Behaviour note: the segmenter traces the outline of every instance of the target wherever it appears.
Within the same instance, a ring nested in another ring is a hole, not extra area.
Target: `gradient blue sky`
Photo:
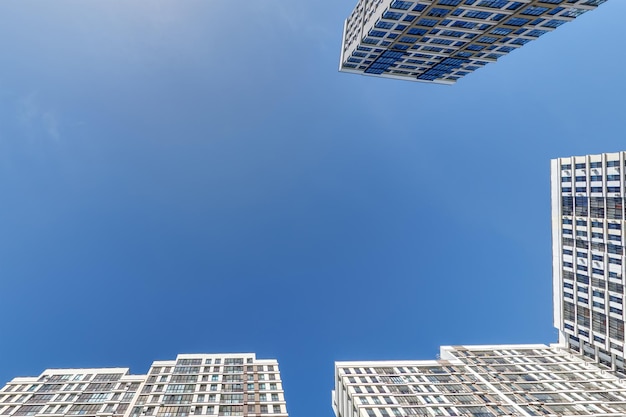
[[[549,343],[557,339],[551,322],[549,160],[554,157],[625,150],[624,18],[626,2],[615,0],[448,87],[337,73],[342,23],[357,1],[108,0],[0,1],[0,317],[0,385],[16,376],[37,375],[47,367],[129,366],[134,373],[144,373],[153,360],[174,358],[177,353],[250,351],[280,361],[290,415],[297,417],[329,417],[334,361],[356,359],[433,359],[442,344]]]

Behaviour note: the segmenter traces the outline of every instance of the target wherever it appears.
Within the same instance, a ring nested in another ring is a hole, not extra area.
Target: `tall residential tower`
[[[155,361],[147,375],[130,375],[128,368],[71,369],[48,369],[38,377],[25,377],[15,378],[0,390],[0,416],[29,416],[54,417],[78,415],[95,417],[163,417],[212,416],[269,416],[288,417],[278,363],[274,360],[259,360],[252,354],[185,354],[172,361]]]
[[[624,360],[624,260],[624,219],[625,173],[626,169],[625,152],[558,159],[553,160],[551,166],[554,307],[554,323],[561,335],[561,342],[571,349],[626,374]]]
[[[441,416],[488,417],[566,416],[613,417],[626,415],[626,382],[578,355],[573,355],[561,347],[540,345],[501,345],[497,346],[442,346],[439,360],[405,361],[337,362],[335,368],[335,389],[332,396],[333,408],[337,417],[404,417],[408,416],[429,417]]]
[[[555,159],[551,163],[554,323],[559,332],[559,343],[550,346],[540,345],[450,346],[442,347],[438,360],[423,361],[337,362],[335,368],[335,390],[333,394],[333,406],[337,417],[470,416],[474,417],[529,416],[626,416],[626,372],[624,365],[624,293],[625,240],[626,152]]]
[[[557,28],[605,2],[606,0],[485,0],[360,0],[344,25],[339,71],[391,78],[447,84],[453,84],[460,78]]]

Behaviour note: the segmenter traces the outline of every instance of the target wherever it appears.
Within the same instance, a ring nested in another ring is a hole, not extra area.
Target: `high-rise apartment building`
[[[538,345],[465,346],[443,347],[437,361],[411,361],[337,362],[335,369],[335,390],[333,394],[333,406],[338,417],[470,416],[474,417],[527,416],[626,416],[626,387],[624,319],[625,255],[625,240],[626,152],[555,159],[551,163],[554,323],[559,332],[559,343],[550,346]]]
[[[450,416],[478,417],[575,416],[626,416],[626,382],[581,356],[573,354],[560,346],[530,345],[503,345],[499,346],[467,346],[441,347],[440,359],[428,361],[337,362],[335,369],[335,388],[332,397],[336,417],[396,417],[415,416],[419,417]]]
[[[625,240],[624,228],[625,210],[624,202],[626,179],[624,175],[626,169],[625,152],[555,159],[551,163],[553,265],[554,323],[561,334],[561,341],[571,349],[626,374],[624,360],[624,268],[626,261],[624,254]]]
[[[153,363],[147,375],[131,375],[128,368],[71,369],[48,369],[38,377],[25,377],[15,378],[0,390],[0,416],[30,416],[53,417],[78,415],[96,417],[176,417],[199,416],[269,416],[284,417],[288,416],[277,360],[259,360],[252,354],[183,354],[171,361],[157,361]]]
[[[360,0],[344,25],[340,65],[340,71],[391,78],[447,84],[453,84],[460,78],[553,30],[605,2],[606,0]]]

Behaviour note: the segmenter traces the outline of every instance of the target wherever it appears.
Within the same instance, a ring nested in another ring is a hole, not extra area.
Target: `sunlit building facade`
[[[463,416],[467,417],[578,416],[626,416],[626,383],[611,372],[593,363],[583,356],[573,354],[563,347],[539,345],[501,345],[497,346],[454,346],[442,347],[439,359],[428,361],[337,362],[335,368],[335,389],[332,394],[332,404],[337,417]]]
[[[607,0],[418,0],[411,1],[390,0],[360,0],[344,25],[339,71],[390,78],[446,84],[453,84],[460,78],[492,62],[553,30],[602,4]]]
[[[53,417],[78,415],[93,417],[174,417],[201,416],[265,416],[288,417],[277,360],[259,360],[252,354],[187,354],[178,356],[176,360],[154,362],[147,375],[131,375],[128,368],[70,369],[48,369],[38,377],[17,377],[0,389],[0,416],[32,416]]]
[[[471,417],[532,416],[626,416],[626,372],[624,368],[624,292],[625,240],[626,152],[555,159],[551,161],[551,181],[554,323],[559,332],[559,343],[550,345],[443,346],[437,360],[418,361],[337,362],[335,368],[335,389],[333,393],[333,407],[337,417],[461,416]]]
[[[573,350],[624,373],[624,267],[625,263],[624,250],[625,188],[626,152],[555,159],[551,166],[553,263],[554,304],[555,308],[554,321],[561,334],[561,341]]]

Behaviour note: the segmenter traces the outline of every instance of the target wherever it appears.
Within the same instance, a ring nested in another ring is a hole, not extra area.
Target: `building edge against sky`
[[[288,416],[278,364],[274,359],[260,360],[252,353],[238,354],[181,354],[173,361],[154,361],[147,375],[131,375],[128,368],[60,369],[47,369],[39,377],[18,377],[6,384],[0,391],[0,416],[45,416],[76,415],[110,417],[153,417],[222,416],[260,416],[269,415],[279,417]]]
[[[339,68],[343,72],[399,79],[446,84],[454,84],[457,80],[513,51],[604,3],[606,0],[417,0],[410,1],[389,0],[360,0],[344,23]]]
[[[625,241],[626,151],[555,159],[551,161],[551,193],[554,323],[559,332],[559,342],[553,345],[443,346],[437,360],[341,362],[335,364],[335,389],[332,395],[332,404],[337,417],[471,416],[478,417],[546,415],[553,416],[626,416],[626,372],[624,368],[624,293]]]
[[[626,415],[626,382],[580,355],[574,355],[561,345],[443,346],[437,360],[402,361],[361,361],[339,362],[335,363],[335,389],[332,393],[332,407],[337,417],[433,417],[437,416],[496,417],[548,416],[553,417],[585,416],[590,417],[610,416],[614,417]]]
[[[560,342],[565,344],[571,349],[625,374],[624,298],[625,236],[625,218],[626,152],[620,152],[555,159],[551,161],[552,237],[553,249],[554,323],[560,334]]]

